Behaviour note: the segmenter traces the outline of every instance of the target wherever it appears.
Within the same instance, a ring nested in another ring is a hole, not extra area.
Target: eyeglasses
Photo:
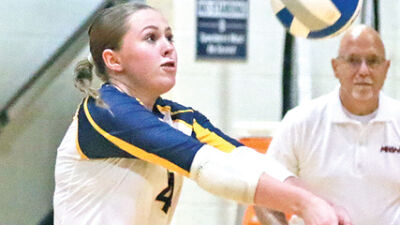
[[[381,65],[382,63],[386,61],[386,59],[382,57],[375,56],[365,57],[367,58],[356,56],[342,57],[340,56],[336,58],[344,61],[350,66],[355,69],[355,68],[359,68],[362,64],[362,62],[366,62],[364,63],[371,69],[375,69]]]

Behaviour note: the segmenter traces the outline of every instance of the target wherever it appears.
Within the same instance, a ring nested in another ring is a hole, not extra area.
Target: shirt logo
[[[382,146],[380,150],[380,152],[391,153],[400,153],[400,147],[396,147],[398,148],[391,146]]]

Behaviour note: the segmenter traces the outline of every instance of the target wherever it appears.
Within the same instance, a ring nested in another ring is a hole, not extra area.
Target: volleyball
[[[289,32],[291,34],[297,37],[309,38],[316,39],[333,37],[341,33],[349,27],[356,19],[360,11],[362,4],[362,0],[270,0],[273,12],[278,19]]]

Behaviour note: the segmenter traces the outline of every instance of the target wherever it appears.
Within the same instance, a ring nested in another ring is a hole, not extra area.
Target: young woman
[[[166,225],[170,223],[178,198],[184,176],[193,179],[199,186],[214,194],[248,204],[254,204],[303,216],[308,225],[337,225],[337,219],[333,210],[327,203],[304,190],[284,184],[280,181],[291,175],[273,162],[266,162],[263,156],[245,147],[240,143],[224,134],[210,123],[207,118],[197,111],[159,97],[174,86],[177,67],[177,55],[174,47],[172,30],[163,16],[156,10],[146,5],[127,3],[104,10],[95,20],[89,30],[91,56],[77,65],[75,83],[77,87],[88,95],[81,104],[58,150],[55,173],[56,187],[54,196],[55,224],[65,224]],[[92,71],[105,82],[99,90],[90,89]]]

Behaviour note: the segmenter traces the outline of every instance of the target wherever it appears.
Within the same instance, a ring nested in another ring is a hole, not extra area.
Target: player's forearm
[[[255,213],[258,219],[262,225],[287,225],[288,223],[286,219],[285,214],[281,212],[258,206],[254,206]],[[284,183],[294,185],[298,187],[305,188],[305,190],[307,190],[301,182],[295,177],[292,176],[285,179]]]
[[[280,211],[296,214],[304,218],[307,225],[337,225],[337,219],[333,210],[326,202],[307,191],[298,187],[281,182],[283,177],[288,177],[288,172],[281,173],[284,168],[273,162],[261,157],[262,155],[252,150],[242,148],[238,148],[229,154],[221,152],[210,146],[205,145],[199,150],[194,158],[190,171],[190,178],[205,190],[222,197],[249,204],[257,204],[262,206]],[[273,174],[276,179],[266,174]],[[275,165],[270,168],[264,164],[270,165]],[[281,171],[276,174],[276,170]]]
[[[254,206],[254,210],[257,217],[259,221],[262,225],[288,225],[285,215],[285,214],[282,213],[278,211],[274,211],[269,209],[260,207],[258,206]]]
[[[287,225],[288,223],[285,214],[281,212],[258,206],[254,206],[254,210],[257,217],[259,221],[262,225]],[[287,184],[295,185],[295,186],[303,188],[307,190],[303,184],[296,177],[292,176],[287,178],[284,182]]]
[[[318,197],[323,199],[334,209],[339,220],[341,225],[342,224],[345,225],[352,224],[351,221],[350,217],[346,209],[343,207],[334,203],[323,197],[317,195]],[[285,183],[293,185],[301,188],[305,190],[310,190],[301,180],[296,177],[290,177],[285,180]]]
[[[290,213],[299,214],[304,207],[307,206],[307,202],[311,198],[315,197],[310,193],[306,191],[291,185],[287,185],[274,179],[267,174],[263,174],[260,178],[255,194],[255,198],[254,202],[258,205],[264,207]]]
[[[308,191],[298,187],[280,182],[264,173],[261,176],[255,194],[255,203],[260,206],[292,214],[296,214],[303,218],[307,225],[321,224],[322,225],[337,225],[338,223],[337,217],[332,207],[325,201]]]
[[[277,179],[283,180],[283,178],[292,175],[292,174],[280,165],[263,157],[265,155],[255,152],[257,151],[242,146],[237,148],[232,153],[224,153],[210,146],[204,145],[197,153],[193,161],[190,172],[190,178],[197,182],[197,184],[207,191],[220,196],[247,204],[254,204],[254,197],[256,189],[262,173],[266,172]]]

